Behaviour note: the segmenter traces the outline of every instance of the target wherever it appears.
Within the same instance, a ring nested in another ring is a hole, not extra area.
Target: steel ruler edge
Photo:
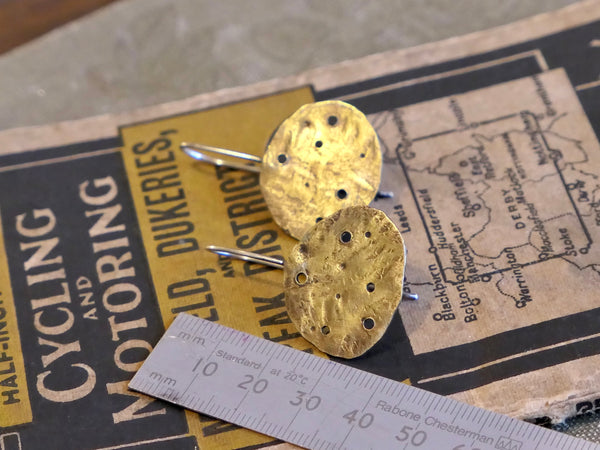
[[[181,312],[176,318],[129,384],[131,389],[240,426],[310,449],[365,449],[369,448],[474,450],[495,449],[507,450],[600,449],[600,445],[486,410],[279,344]]]

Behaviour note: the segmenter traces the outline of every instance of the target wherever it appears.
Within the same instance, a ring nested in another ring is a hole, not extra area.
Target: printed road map
[[[398,164],[393,168],[398,202],[391,213],[398,219],[408,247],[407,283],[411,290],[436,301],[401,305],[401,314],[411,317],[404,321],[415,354],[475,340],[510,329],[531,325],[532,317],[538,322],[593,308],[593,294],[600,284],[600,257],[594,247],[600,228],[600,157],[598,142],[563,71],[560,69],[482,89],[371,115],[384,144],[388,163],[397,158]],[[453,334],[453,342],[437,339],[433,329]],[[549,278],[567,277],[570,283],[549,283]]]

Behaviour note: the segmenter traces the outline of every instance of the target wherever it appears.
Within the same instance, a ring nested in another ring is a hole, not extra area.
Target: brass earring
[[[365,206],[356,206],[343,209],[313,225],[293,249],[285,262],[279,259],[253,253],[211,246],[207,249],[218,254],[284,269],[284,287],[286,307],[290,318],[303,336],[320,350],[331,355],[344,358],[355,358],[366,352],[383,336],[402,298],[417,300],[417,295],[403,293],[403,283],[406,253],[402,236],[390,219],[381,211]]]
[[[276,223],[297,240],[315,223],[341,209],[352,206],[369,204],[376,196],[380,181],[382,162],[381,152],[377,134],[365,116],[353,106],[340,101],[324,101],[304,105],[278,127],[267,145],[263,158],[235,151],[198,144],[182,143],[181,149],[195,159],[217,165],[260,173],[260,184],[262,193]],[[253,166],[247,163],[259,163]]]

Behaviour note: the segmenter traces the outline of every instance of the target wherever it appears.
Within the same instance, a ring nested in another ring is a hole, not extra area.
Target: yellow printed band
[[[141,232],[163,320],[167,327],[178,312],[185,312],[303,350],[323,355],[302,338],[289,319],[282,290],[283,275],[281,271],[260,265],[224,259],[206,251],[206,245],[217,245],[277,256],[286,255],[296,241],[285,234],[274,222],[260,191],[259,174],[223,168],[196,162],[179,149],[180,142],[196,142],[212,146],[227,148],[261,156],[271,134],[282,121],[302,105],[314,101],[309,87],[158,121],[122,128],[123,155]],[[201,448],[236,448],[268,442],[271,438],[189,412],[187,416],[191,432],[196,435]]]
[[[0,371],[0,428],[28,423],[32,422],[32,413],[25,372],[24,359],[19,332],[6,255],[4,239],[4,233],[0,231]]]

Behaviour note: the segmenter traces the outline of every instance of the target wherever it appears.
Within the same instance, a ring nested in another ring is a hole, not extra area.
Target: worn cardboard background
[[[571,4],[576,0],[503,0],[430,0],[426,2],[411,0],[379,0],[375,2],[361,0],[297,1],[256,0],[250,4],[242,0],[174,0],[166,3],[160,0],[122,0],[112,5],[57,30],[0,58],[0,90],[2,97],[0,108],[0,129],[49,123],[129,110],[274,78],[289,76],[314,68],[385,51],[400,49],[505,24]]]
[[[505,110],[518,117],[529,109],[541,122],[556,114],[562,121],[550,122],[534,132],[518,126],[523,120],[495,129],[492,135],[516,131],[527,136],[551,136],[568,141],[560,172],[571,172],[572,179],[551,182],[550,188],[575,184],[568,195],[584,223],[595,226],[596,180],[597,137],[600,112],[597,107],[598,75],[594,38],[600,14],[599,3],[594,1],[502,28],[405,51],[386,53],[248,87],[235,88],[120,115],[105,116],[35,128],[9,130],[0,134],[3,157],[2,173],[27,169],[32,160],[46,160],[49,164],[66,162],[70,155],[100,150],[84,149],[67,151],[59,149],[30,153],[26,151],[94,140],[98,148],[123,147],[128,128],[142,130],[136,123],[258,97],[308,85],[313,87],[316,98],[343,98],[356,104],[367,113],[380,133],[386,148],[385,187],[397,193],[391,203],[377,205],[393,216],[408,238],[433,227],[425,220],[419,225],[419,190],[435,188],[442,190],[450,177],[440,170],[474,133],[474,122],[485,126]],[[538,292],[528,311],[528,324],[537,326],[533,335],[518,336],[516,332],[503,336],[515,340],[504,356],[485,339],[499,335],[498,323],[492,321],[471,333],[467,327],[478,326],[485,315],[479,308],[465,315],[480,314],[477,321],[464,322],[456,333],[449,328],[441,334],[430,302],[401,306],[402,322],[398,319],[380,346],[366,358],[349,363],[396,379],[408,372],[413,383],[484,407],[523,418],[551,416],[555,421],[584,410],[598,398],[596,340],[598,332],[595,316],[575,316],[580,313],[593,310],[595,298],[586,289],[593,291],[596,281],[595,260],[569,262],[565,254],[558,257],[565,267],[552,267],[552,261],[542,262],[549,267],[531,278]],[[566,320],[548,324],[549,331],[539,333],[539,326],[556,319],[556,312],[543,308],[545,292],[553,293],[555,287],[573,282],[565,273],[572,265],[585,270],[584,280],[572,285],[582,299],[572,310],[568,304],[559,304]],[[445,127],[461,130],[446,142],[423,147],[420,152],[435,159],[437,144],[444,148],[436,163],[418,167],[404,150],[425,133],[434,134]],[[436,280],[424,272],[428,265],[420,253],[416,258],[407,286],[417,292]],[[409,187],[400,173],[413,170],[432,175],[437,169],[440,180]],[[440,347],[439,340],[429,338],[435,333],[446,335],[444,342],[456,335],[456,350],[464,359],[453,359],[452,346]],[[390,129],[385,117],[396,111],[401,117],[414,116],[409,128],[397,121]],[[512,321],[497,319],[509,328],[523,328],[513,309],[505,308]],[[507,152],[496,163],[517,167],[515,153]],[[524,141],[515,152],[521,158],[536,150]],[[495,244],[507,237],[502,227],[489,238]],[[580,24],[580,28],[555,37],[543,37]],[[410,197],[401,193],[407,187],[413,192],[413,211],[409,211]],[[522,353],[524,365],[512,365],[511,358]],[[486,102],[493,102],[493,117],[487,118]],[[553,342],[547,340],[558,329],[566,331]],[[462,123],[458,111],[468,111],[469,121]],[[586,177],[584,187],[577,183],[576,171]],[[505,199],[487,200],[491,206],[500,207]],[[539,177],[550,182],[557,174],[543,173]],[[527,198],[544,193],[544,189],[532,189]],[[543,155],[549,158],[557,144],[551,145]],[[554,129],[566,121],[568,132]],[[564,355],[555,363],[546,355]],[[441,362],[455,363],[453,373]],[[507,177],[496,178],[510,189]],[[537,242],[529,240],[523,244],[535,248]],[[389,361],[402,361],[403,367],[395,366]],[[479,297],[485,307],[486,291]],[[481,375],[490,371],[496,374],[491,378]],[[544,199],[536,198],[539,210]],[[597,254],[590,245],[589,257]],[[471,340],[478,345],[464,348]],[[408,243],[409,262],[413,251]],[[504,366],[510,369],[501,377]],[[452,210],[445,214],[451,221]],[[12,223],[6,217],[4,227]],[[421,241],[415,235],[414,246]],[[560,235],[552,242],[561,243]]]

